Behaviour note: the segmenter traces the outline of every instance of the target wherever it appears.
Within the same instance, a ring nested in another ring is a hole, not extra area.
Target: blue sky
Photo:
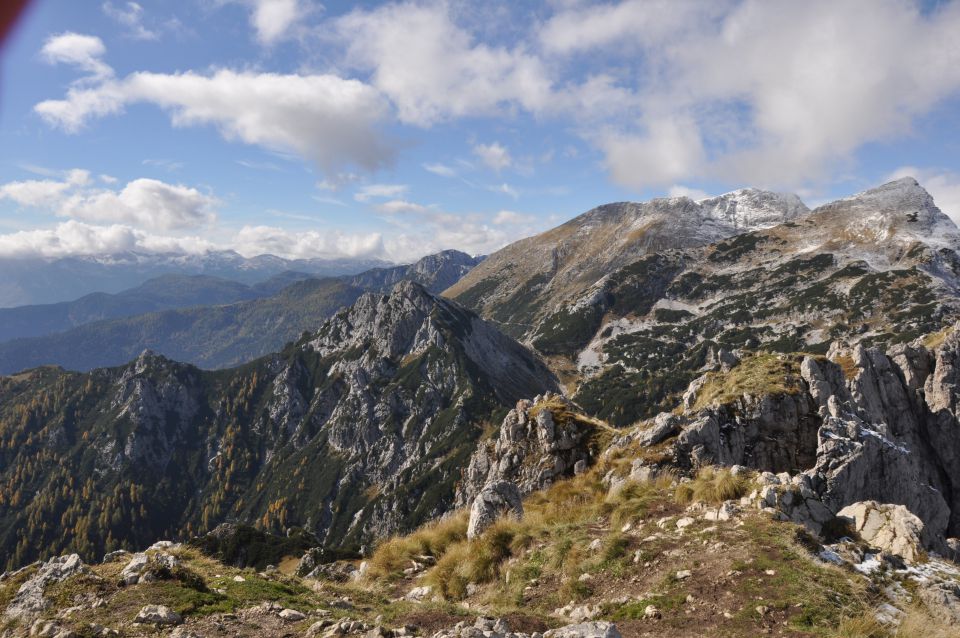
[[[696,197],[751,186],[793,191],[813,205],[910,173],[920,179],[945,211],[960,220],[960,2],[695,2],[654,0],[595,3],[565,0],[540,3],[475,2],[357,3],[298,0],[37,0],[3,50],[0,83],[0,256],[59,256],[135,250],[195,252],[219,248],[296,257],[380,257],[403,262],[446,247],[480,254],[555,225],[604,202],[687,194]]]

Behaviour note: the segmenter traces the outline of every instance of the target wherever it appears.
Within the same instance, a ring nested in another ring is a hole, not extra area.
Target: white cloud
[[[606,163],[614,181],[625,186],[639,188],[649,185],[663,186],[697,173],[703,166],[705,154],[697,126],[690,118],[667,117],[651,121],[645,135],[625,135],[614,133],[607,134],[599,143],[606,155]]]
[[[106,49],[101,39],[97,37],[69,32],[48,37],[40,52],[41,57],[50,64],[62,63],[74,66],[90,74],[91,79],[102,79],[113,75],[113,71],[101,58],[105,55]]]
[[[956,223],[960,226],[960,173],[952,171],[937,169],[927,169],[910,166],[905,166],[897,169],[887,177],[890,181],[904,177],[913,177],[930,193],[938,207]]]
[[[307,7],[299,0],[246,0],[251,7],[251,24],[255,29],[258,41],[265,45],[272,45],[287,35],[291,29],[307,12]]]
[[[115,177],[108,174],[99,174],[99,178],[103,183],[112,185],[120,181]]]
[[[359,202],[367,202],[373,199],[390,198],[398,197],[408,192],[409,188],[407,185],[397,184],[371,184],[360,187],[354,195],[354,199]]]
[[[530,111],[541,110],[550,104],[551,85],[542,61],[522,47],[512,48],[492,46],[476,41],[473,35],[454,22],[449,5],[440,3],[426,5],[408,2],[383,6],[370,11],[358,9],[333,21],[332,36],[346,48],[346,62],[357,68],[371,71],[371,82],[394,102],[401,122],[427,127],[436,122],[468,115],[492,115],[500,112],[509,104],[517,104]]]
[[[359,234],[350,234],[339,232],[321,232],[315,231],[293,232],[281,228],[264,226],[246,226],[241,229],[231,243],[232,248],[246,257],[269,254],[292,258],[382,257],[385,253],[383,238],[379,233]]]
[[[0,200],[8,199],[22,206],[33,208],[48,208],[54,206],[60,202],[66,192],[75,187],[85,185],[89,180],[89,171],[75,169],[67,172],[61,180],[33,180],[15,181],[0,185]]]
[[[142,165],[161,168],[169,172],[177,172],[184,168],[184,163],[168,159],[161,159],[150,158],[142,160]]]
[[[546,21],[538,34],[541,45],[548,53],[571,54],[611,45],[652,47],[659,46],[702,23],[706,19],[716,15],[728,1],[701,2],[669,0],[629,0],[621,3],[578,6],[559,12]]]
[[[673,184],[668,190],[668,197],[687,197],[695,201],[709,198],[711,196],[703,190],[693,188],[678,184]]]
[[[43,101],[34,108],[45,120],[70,132],[76,132],[91,119],[121,112],[130,103],[147,102],[168,110],[174,126],[214,125],[224,138],[279,151],[290,151],[312,160],[325,172],[336,173],[350,164],[372,171],[392,162],[395,150],[382,136],[378,128],[388,115],[388,106],[376,90],[356,80],[346,80],[333,75],[282,75],[270,73],[239,72],[224,69],[207,76],[191,72],[174,74],[134,73],[122,80],[107,80],[94,87],[71,87],[65,99]]]
[[[452,178],[457,176],[456,170],[442,163],[427,163],[423,165],[424,170],[442,177]]]
[[[489,191],[506,195],[511,197],[514,199],[519,199],[520,194],[515,188],[510,185],[506,183],[503,183],[499,185],[492,185],[488,187]]]
[[[416,214],[423,215],[432,213],[431,208],[426,206],[405,200],[391,200],[377,205],[376,208],[379,212],[392,215],[399,214]]]
[[[603,150],[614,181],[638,189],[703,178],[762,186],[799,188],[822,181],[854,159],[863,145],[909,135],[914,121],[960,90],[960,50],[955,35],[960,26],[960,2],[944,3],[931,8],[914,1],[876,0],[790,2],[786,0],[745,0],[741,2],[664,2],[660,0],[629,0],[603,3],[574,3],[548,17],[537,35],[544,54],[558,61],[551,69],[577,69],[583,54],[602,57],[603,68],[613,74],[592,77],[593,91],[584,84],[568,88],[556,98],[576,120],[582,135]],[[663,167],[649,158],[659,151],[667,151]]]
[[[0,200],[9,199],[22,206],[46,210],[59,216],[92,222],[115,222],[153,230],[169,230],[191,228],[209,224],[215,219],[215,209],[219,203],[217,199],[188,186],[168,184],[157,180],[143,178],[132,181],[119,190],[92,187],[89,171],[78,169],[66,172],[61,180],[30,180],[0,184]],[[109,184],[113,183],[101,175],[101,181]]]
[[[198,227],[212,222],[215,218],[214,211],[219,201],[194,189],[181,185],[172,185],[153,179],[141,178],[130,182],[119,192],[107,190],[78,193],[61,202],[57,209],[58,215],[91,222],[117,222],[153,230],[172,230]]]
[[[492,221],[493,224],[498,225],[529,223],[533,222],[535,218],[533,216],[506,210],[502,210],[495,215]]]
[[[490,144],[477,144],[473,145],[473,153],[478,156],[485,165],[498,173],[504,169],[510,167],[513,162],[508,149],[496,141]]]
[[[211,243],[196,237],[177,238],[153,235],[124,225],[98,226],[70,220],[49,229],[40,229],[0,235],[0,258],[59,258],[76,256],[107,255],[130,251],[150,253],[176,253],[195,254],[205,252],[214,248]]]
[[[135,39],[142,40],[156,40],[160,37],[157,32],[146,28],[143,23],[143,15],[144,11],[142,6],[136,2],[130,1],[119,5],[115,5],[109,1],[103,3],[102,10],[106,15],[119,24],[127,28],[129,36]]]

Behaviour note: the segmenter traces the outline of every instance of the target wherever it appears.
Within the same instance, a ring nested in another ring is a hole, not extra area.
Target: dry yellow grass
[[[953,326],[948,326],[937,332],[929,334],[922,339],[923,346],[929,349],[934,349],[943,344],[946,339],[954,330]]]
[[[700,470],[695,478],[691,481],[679,484],[675,491],[675,498],[680,503],[701,502],[713,504],[718,504],[727,500],[739,498],[747,493],[750,483],[750,478],[742,474],[735,475],[728,469],[718,469],[711,467],[707,467]]]
[[[411,566],[411,562],[417,556],[423,555],[437,557],[442,556],[449,547],[466,539],[468,512],[460,511],[447,517],[426,525],[410,535],[390,537],[381,543],[370,558],[369,576],[373,578],[387,578],[397,576],[404,569]]]
[[[799,377],[799,365],[795,357],[765,353],[759,353],[746,358],[738,365],[728,372],[720,372],[710,373],[706,383],[700,391],[694,406],[694,411],[713,405],[720,405],[732,402],[747,394],[755,396],[767,394],[797,394],[803,389]]]

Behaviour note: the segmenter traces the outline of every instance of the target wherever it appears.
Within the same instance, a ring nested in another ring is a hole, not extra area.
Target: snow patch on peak
[[[715,197],[698,200],[697,204],[703,209],[706,216],[730,225],[739,231],[748,231],[768,228],[809,214],[809,209],[797,195],[790,193],[779,193],[751,188],[743,188]]]
[[[917,211],[934,210],[940,214],[931,195],[912,177],[903,177],[875,188],[869,189],[845,199],[840,200],[836,203],[856,203],[864,207],[869,207],[878,212],[910,212],[911,207]]]

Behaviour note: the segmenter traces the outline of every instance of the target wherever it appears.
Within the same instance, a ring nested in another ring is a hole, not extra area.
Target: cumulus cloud
[[[191,187],[168,184],[158,180],[142,178],[132,181],[119,190],[92,187],[89,171],[78,169],[66,172],[62,179],[16,181],[0,185],[0,200],[11,200],[21,206],[46,210],[58,216],[93,222],[115,222],[152,230],[174,230],[198,227],[213,222],[218,200]],[[111,178],[103,180],[101,175],[101,181],[112,185]]]
[[[57,215],[93,222],[119,222],[153,230],[174,230],[198,227],[212,222],[215,218],[214,210],[218,204],[218,200],[193,188],[181,185],[172,185],[153,179],[142,178],[132,181],[119,191],[102,190],[75,194],[61,202],[57,210]]]
[[[913,177],[930,193],[938,207],[956,223],[960,226],[960,174],[953,171],[939,169],[923,168],[912,166],[904,166],[897,169],[888,176],[889,182],[903,177]]]
[[[513,163],[509,150],[504,146],[497,142],[489,144],[477,144],[473,145],[473,152],[485,165],[498,173],[504,169],[510,167]]]
[[[960,26],[960,3],[951,3],[925,13],[917,3],[868,1],[795,3],[747,0],[728,9],[720,18],[703,22],[696,30],[688,30],[653,53],[648,83],[643,88],[644,106],[635,131],[616,131],[628,140],[601,139],[613,177],[620,183],[637,188],[680,180],[705,177],[770,186],[793,186],[822,179],[865,144],[908,134],[914,120],[960,89],[960,50],[953,35]],[[663,143],[671,139],[679,145],[658,170],[654,153],[675,145]],[[663,126],[659,113],[667,113],[683,127]]]
[[[305,8],[299,0],[253,0],[251,22],[256,29],[258,40],[264,44],[272,44],[284,36],[288,31],[305,13]]]
[[[90,79],[102,79],[113,75],[113,70],[102,59],[106,52],[105,46],[100,38],[71,32],[65,32],[50,37],[46,40],[40,52],[41,57],[50,64],[62,63],[74,66],[90,74]]]
[[[66,173],[63,179],[59,180],[52,179],[15,181],[0,185],[0,200],[8,199],[21,206],[33,208],[45,208],[52,207],[59,203],[67,191],[77,186],[85,185],[89,180],[89,172],[81,169],[74,169]]]
[[[273,150],[293,152],[312,160],[325,172],[336,173],[351,164],[373,171],[392,162],[395,150],[378,129],[389,114],[388,106],[376,90],[360,81],[343,79],[334,75],[283,75],[271,73],[240,72],[223,69],[207,75],[190,72],[171,74],[142,72],[132,74],[121,80],[107,80],[94,87],[71,87],[64,99],[43,101],[35,106],[35,111],[48,122],[69,132],[76,132],[91,119],[121,112],[127,105],[140,102],[153,104],[168,111],[175,126],[213,125],[227,140],[236,140]]]
[[[39,229],[0,235],[0,258],[58,258],[78,256],[107,255],[130,251],[149,253],[176,253],[193,254],[202,253],[213,249],[213,244],[197,237],[179,238],[155,235],[123,225],[97,226],[73,220],[69,220],[49,229]]]
[[[480,43],[470,32],[456,24],[447,3],[423,4],[409,2],[386,5],[370,11],[358,9],[335,20],[330,33],[346,50],[346,62],[353,67],[371,72],[371,82],[395,103],[400,121],[420,126],[428,126],[439,121],[470,115],[492,115],[502,111],[509,104],[517,104],[528,110],[538,111],[550,105],[551,84],[542,60],[521,46],[511,48]]]
[[[103,3],[102,10],[108,17],[127,29],[127,34],[134,39],[143,40],[156,40],[160,37],[157,32],[146,28],[143,23],[143,17],[144,11],[142,6],[136,2],[130,1],[122,4],[116,5],[109,1]]]

